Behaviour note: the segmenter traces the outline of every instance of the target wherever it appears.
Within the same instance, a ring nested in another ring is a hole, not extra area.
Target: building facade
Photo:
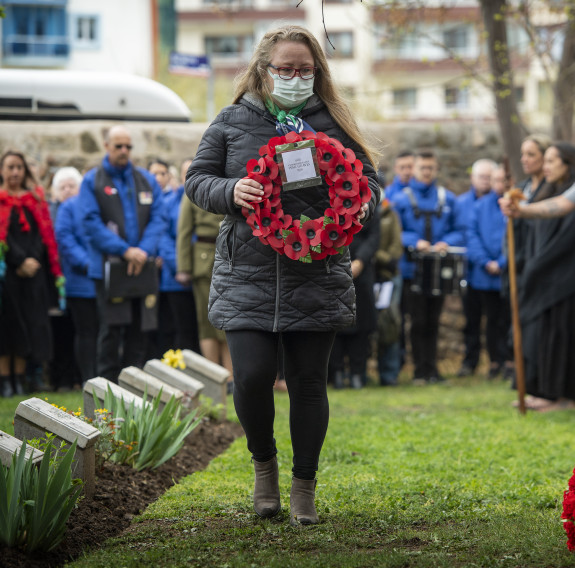
[[[157,14],[155,1],[145,0],[102,0],[98,3],[91,0],[0,0],[0,5],[5,9],[5,18],[0,21],[0,67],[110,71],[130,73],[146,77],[154,77],[154,18]]]

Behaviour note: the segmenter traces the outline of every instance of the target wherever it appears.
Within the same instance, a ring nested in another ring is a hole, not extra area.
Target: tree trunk
[[[569,12],[569,18],[566,24],[564,45],[561,59],[558,70],[558,74],[554,89],[554,101],[552,131],[552,137],[554,140],[573,141],[573,120],[575,97],[574,87],[575,83],[575,14]]]
[[[493,82],[497,116],[502,138],[504,151],[509,158],[511,170],[516,181],[524,176],[520,160],[520,151],[522,140],[527,133],[521,121],[517,106],[506,33],[506,0],[481,0],[481,7],[485,30],[487,34],[487,41],[489,61]]]

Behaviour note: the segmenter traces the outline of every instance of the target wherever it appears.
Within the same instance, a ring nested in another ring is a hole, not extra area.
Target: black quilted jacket
[[[185,189],[190,199],[200,207],[214,213],[225,214],[216,243],[216,254],[209,303],[209,319],[216,328],[227,330],[251,329],[276,332],[306,330],[323,331],[338,329],[353,323],[355,312],[355,294],[351,275],[349,251],[307,264],[280,255],[254,237],[240,210],[233,202],[233,189],[238,180],[246,176],[246,164],[250,158],[258,158],[258,149],[276,135],[275,120],[259,100],[247,95],[237,104],[223,109],[204,134],[195,158],[187,174]],[[339,140],[347,147],[352,148],[364,164],[364,173],[368,176],[372,194],[367,219],[373,214],[379,194],[376,176],[371,164],[337,125],[320,99],[314,95],[300,115],[313,128]],[[283,210],[297,219],[302,213],[311,218],[321,217],[330,203],[326,186],[292,191],[282,195]]]

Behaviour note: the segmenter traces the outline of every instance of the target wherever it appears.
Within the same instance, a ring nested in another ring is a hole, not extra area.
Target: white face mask
[[[276,102],[287,109],[291,109],[306,101],[313,93],[314,79],[304,80],[298,75],[290,80],[283,80],[277,74],[273,74],[268,68],[268,72],[274,82],[274,87],[272,95]]]

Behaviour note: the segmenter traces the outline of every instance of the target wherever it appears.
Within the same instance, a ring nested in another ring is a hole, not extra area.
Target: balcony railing
[[[40,36],[11,34],[4,37],[3,42],[3,56],[6,58],[28,58],[26,57],[40,58],[44,57],[52,59],[56,58],[60,59],[64,59],[68,58],[70,50],[69,39],[67,36]]]

